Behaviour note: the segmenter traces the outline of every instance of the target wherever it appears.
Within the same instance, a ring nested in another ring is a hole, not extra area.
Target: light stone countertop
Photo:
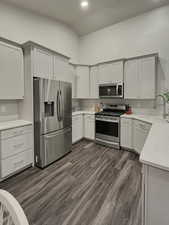
[[[0,122],[0,131],[10,129],[19,127],[23,126],[32,125],[32,122],[23,120],[14,120],[10,121]]]
[[[74,111],[76,112],[72,112],[72,116],[81,115],[87,114],[91,115],[95,115],[95,112],[93,111]]]
[[[120,117],[125,118],[129,118],[138,120],[153,124],[152,125],[144,146],[141,153],[140,157],[140,161],[144,164],[148,165],[165,170],[169,171],[169,123],[161,117],[157,116],[145,115],[141,115],[134,114],[130,115],[124,115]]]

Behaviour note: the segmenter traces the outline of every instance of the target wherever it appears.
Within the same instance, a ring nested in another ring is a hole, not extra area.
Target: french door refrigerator
[[[33,82],[34,98],[34,132],[35,154],[35,162],[37,166],[43,168],[60,158],[66,154],[71,151],[72,141],[72,88],[70,83],[40,78],[35,77]]]

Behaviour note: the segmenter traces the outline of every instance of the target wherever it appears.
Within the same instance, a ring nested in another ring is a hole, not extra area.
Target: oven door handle
[[[112,123],[119,123],[119,121],[117,120],[108,120],[96,118],[96,121],[111,122]]]
[[[119,89],[119,84],[117,84],[116,87],[116,96],[120,96],[118,95]]]

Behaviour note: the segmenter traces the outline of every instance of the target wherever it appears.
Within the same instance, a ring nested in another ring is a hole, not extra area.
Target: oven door
[[[96,141],[100,141],[104,142],[108,144],[114,144],[118,146],[119,146],[120,140],[120,136],[119,138],[120,133],[119,118],[111,119],[97,118],[96,116]]]

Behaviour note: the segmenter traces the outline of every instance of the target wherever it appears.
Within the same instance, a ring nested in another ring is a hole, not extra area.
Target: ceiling
[[[36,13],[56,19],[68,25],[80,35],[84,35],[97,30],[116,23],[132,17],[164,5],[169,4],[169,0],[89,0],[89,6],[88,10],[82,10],[80,7],[80,0],[3,0],[6,2],[14,4],[17,6],[33,11]]]

